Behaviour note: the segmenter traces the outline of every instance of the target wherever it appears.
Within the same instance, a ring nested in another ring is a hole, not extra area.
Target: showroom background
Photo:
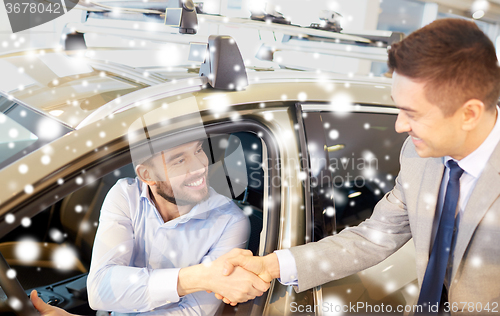
[[[406,0],[254,0],[207,0],[194,2],[204,2],[205,11],[232,17],[250,17],[249,8],[262,6],[267,4],[267,8],[274,7],[292,20],[292,24],[309,25],[313,22],[319,22],[318,17],[321,10],[335,10],[343,15],[342,25],[345,31],[352,30],[382,30],[401,31],[407,34],[423,26],[436,19],[450,17],[474,18],[479,27],[492,39],[496,46],[498,55],[500,55],[500,0],[446,0],[428,1]],[[0,54],[22,50],[29,48],[55,48],[60,45],[61,31],[66,23],[81,21],[82,11],[75,9],[56,19],[32,29],[13,34],[9,22],[3,0],[0,0]]]

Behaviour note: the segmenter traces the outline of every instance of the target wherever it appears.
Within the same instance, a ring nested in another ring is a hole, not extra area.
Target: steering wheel
[[[5,293],[8,299],[6,302],[0,302],[0,311],[10,311],[15,313],[20,316],[37,316],[39,315],[37,311],[32,304],[21,285],[15,277],[10,278],[6,275],[10,268],[2,254],[0,252],[0,286]]]

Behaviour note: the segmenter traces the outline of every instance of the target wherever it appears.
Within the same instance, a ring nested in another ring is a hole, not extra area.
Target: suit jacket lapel
[[[496,147],[480,176],[466,206],[462,217],[460,221],[456,245],[454,252],[452,276],[453,280],[472,236],[478,225],[490,207],[500,194],[500,142]]]
[[[417,212],[418,221],[417,234],[414,235],[417,254],[421,255],[418,259],[426,261],[417,266],[423,267],[424,271],[418,271],[422,278],[425,272],[430,253],[431,245],[431,240],[433,229],[433,224],[435,216],[438,197],[443,174],[444,170],[444,166],[441,158],[428,159],[423,176],[420,189],[418,193]]]

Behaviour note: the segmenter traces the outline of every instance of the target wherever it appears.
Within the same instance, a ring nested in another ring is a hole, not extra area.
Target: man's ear
[[[137,175],[140,180],[150,186],[156,185],[156,181],[154,181],[153,173],[151,169],[148,167],[142,164],[140,164],[136,166],[136,170],[135,170]]]
[[[462,129],[466,131],[471,131],[475,129],[480,123],[481,119],[485,113],[486,109],[484,103],[477,99],[471,99],[464,104],[461,109],[463,119],[462,124]]]

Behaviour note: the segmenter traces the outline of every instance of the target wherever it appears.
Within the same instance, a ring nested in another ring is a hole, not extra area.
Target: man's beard
[[[174,193],[172,187],[168,185],[165,181],[158,182],[157,191],[156,189],[157,194],[169,202],[175,205],[180,206],[190,205],[197,204],[208,199],[209,196],[208,191],[208,184],[209,186],[207,174],[204,175],[206,183],[202,198],[194,198],[188,194],[184,194],[184,192],[178,192]]]

